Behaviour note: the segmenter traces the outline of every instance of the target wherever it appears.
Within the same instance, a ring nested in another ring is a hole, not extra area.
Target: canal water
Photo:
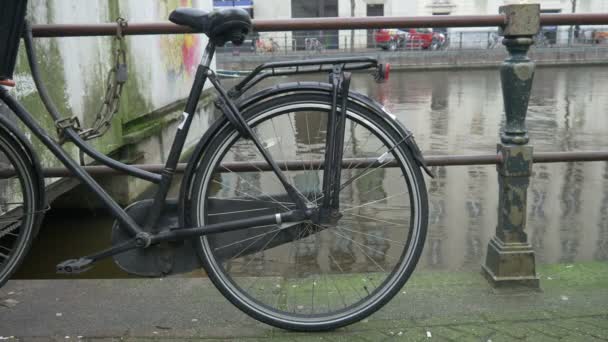
[[[379,86],[366,74],[355,74],[351,87],[379,101],[413,131],[424,155],[486,154],[495,152],[499,129],[504,125],[503,103],[498,70],[460,70],[456,71],[393,72],[389,81]],[[535,251],[538,263],[565,263],[596,260],[608,260],[608,163],[604,162],[536,164],[528,193],[528,237]],[[435,179],[427,178],[430,206],[429,232],[418,269],[478,271],[485,256],[487,243],[494,234],[497,217],[497,179],[495,166],[434,167]],[[601,67],[573,67],[569,68],[539,68],[536,75],[527,120],[532,145],[537,152],[605,150],[608,144],[608,69]],[[97,251],[108,246],[112,219],[102,212],[82,210],[76,211],[57,210],[50,213],[30,254],[17,276],[21,278],[55,278],[54,265],[59,261]],[[80,277],[98,278],[127,277],[108,259]],[[326,77],[305,76],[298,80],[322,80]],[[292,79],[284,78],[273,81],[287,81]]]

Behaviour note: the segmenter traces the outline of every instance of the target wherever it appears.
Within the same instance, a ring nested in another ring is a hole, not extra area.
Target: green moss
[[[172,122],[179,120],[181,114],[177,113],[173,113],[151,121],[147,121],[134,125],[130,125],[128,129],[125,129],[123,137],[123,142],[126,144],[133,144],[138,142],[146,138],[151,136],[160,134],[164,128],[168,126]]]
[[[182,117],[182,110],[186,103],[186,99],[180,99],[160,108],[140,116],[128,122],[123,125],[123,143],[126,145],[136,143],[145,138],[161,133],[164,128]],[[197,108],[203,108],[207,107],[214,97],[210,91],[206,91],[202,94]]]
[[[65,88],[64,68],[56,39],[51,39],[46,41],[35,40],[37,50],[38,64],[40,66],[41,78],[48,89],[49,95],[54,101],[59,112],[65,117],[71,117],[73,114],[67,103],[66,99],[68,95]],[[18,97],[19,100],[28,111],[33,115],[37,122],[53,136],[57,136],[54,121],[47,111],[40,99],[37,90],[26,95]],[[59,163],[49,150],[37,139],[30,140],[43,165],[59,165]],[[18,56],[18,62],[16,68],[16,74],[29,75],[30,71],[24,46],[22,44]],[[66,145],[65,148],[69,151],[76,151],[73,147]],[[19,123],[21,130],[28,131],[24,124]],[[51,17],[51,5],[45,4],[48,8],[49,17]]]
[[[541,287],[546,290],[566,287],[572,289],[583,287],[590,289],[608,289],[608,263],[604,262],[584,262],[586,263],[564,264],[540,265],[537,272],[541,280]]]

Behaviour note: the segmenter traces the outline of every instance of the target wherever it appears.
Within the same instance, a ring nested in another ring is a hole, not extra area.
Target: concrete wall
[[[131,162],[149,163],[162,162],[170,145],[173,127],[180,117],[183,106],[178,105],[187,95],[204,46],[207,41],[205,35],[169,35],[131,36],[127,38],[127,60],[129,71],[129,78],[123,91],[119,111],[113,120],[112,128],[106,135],[90,142],[103,152]],[[36,39],[42,76],[64,117],[77,116],[85,128],[93,122],[105,92],[106,77],[113,64],[113,39],[109,37],[79,37],[73,38]],[[113,22],[119,15],[132,22],[157,21],[166,20],[170,11],[179,6],[189,6],[211,10],[212,0],[166,0],[153,2],[106,0],[89,1],[71,0],[31,0],[28,5],[28,18],[34,24],[57,23],[100,23]],[[21,46],[15,76],[16,88],[12,91],[36,117],[40,123],[52,133],[56,130],[53,123],[41,104],[32,80],[23,47]],[[192,145],[208,125],[209,115],[203,107],[195,121],[188,145]],[[60,166],[58,160],[36,139],[31,139],[44,166]],[[127,182],[118,187],[129,196],[135,196],[145,184],[138,182]],[[75,158],[79,152],[69,144],[63,145]],[[48,179],[47,184],[54,183],[57,179]]]

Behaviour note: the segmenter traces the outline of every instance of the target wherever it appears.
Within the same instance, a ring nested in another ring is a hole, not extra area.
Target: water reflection
[[[393,78],[382,87],[382,103],[413,131],[425,154],[464,154],[487,153],[494,151],[499,131],[504,123],[501,91],[498,72],[491,70],[409,73],[395,73]],[[535,164],[528,200],[528,238],[537,253],[537,261],[544,263],[608,259],[608,182],[606,175],[608,164],[602,162],[584,163]],[[494,233],[496,223],[497,183],[495,167],[490,166],[433,168],[438,177],[428,181],[430,208],[430,224],[426,247],[419,267],[441,269],[477,269],[483,260],[487,243]],[[532,144],[536,151],[604,150],[608,144],[608,115],[608,69],[589,67],[571,68],[541,68],[537,70],[529,109],[528,124]],[[374,83],[361,77],[356,79],[354,87],[373,96],[379,91]]]
[[[608,162],[605,166],[603,174],[604,185],[603,187],[600,213],[597,219],[598,231],[598,235],[596,249],[593,256],[595,259],[602,260],[608,260]]]

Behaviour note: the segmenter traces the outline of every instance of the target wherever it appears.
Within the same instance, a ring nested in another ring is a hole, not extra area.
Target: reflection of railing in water
[[[478,165],[492,165],[501,163],[501,155],[462,155],[440,156],[428,156],[424,158],[428,166],[455,166]],[[588,152],[542,152],[534,154],[533,159],[534,163],[547,163],[589,161],[608,161],[608,151],[590,151]],[[225,164],[225,169],[232,171],[244,172],[260,170],[265,171],[271,171],[267,163],[261,161],[252,163],[248,162],[237,162]],[[308,161],[277,161],[282,170],[310,170],[310,167],[322,168],[323,160],[312,160]],[[377,159],[350,158],[343,161],[343,168],[365,168],[376,163]],[[85,170],[92,175],[123,175],[125,174],[106,166],[84,166]],[[72,173],[64,168],[55,167],[42,169],[45,177],[73,177]],[[165,166],[161,164],[136,164],[132,166],[151,172],[161,172]],[[10,169],[0,169],[0,178],[6,178],[15,175]],[[183,173],[187,165],[183,163],[178,165],[176,173]],[[394,167],[396,163],[390,162],[383,165],[383,167]]]

